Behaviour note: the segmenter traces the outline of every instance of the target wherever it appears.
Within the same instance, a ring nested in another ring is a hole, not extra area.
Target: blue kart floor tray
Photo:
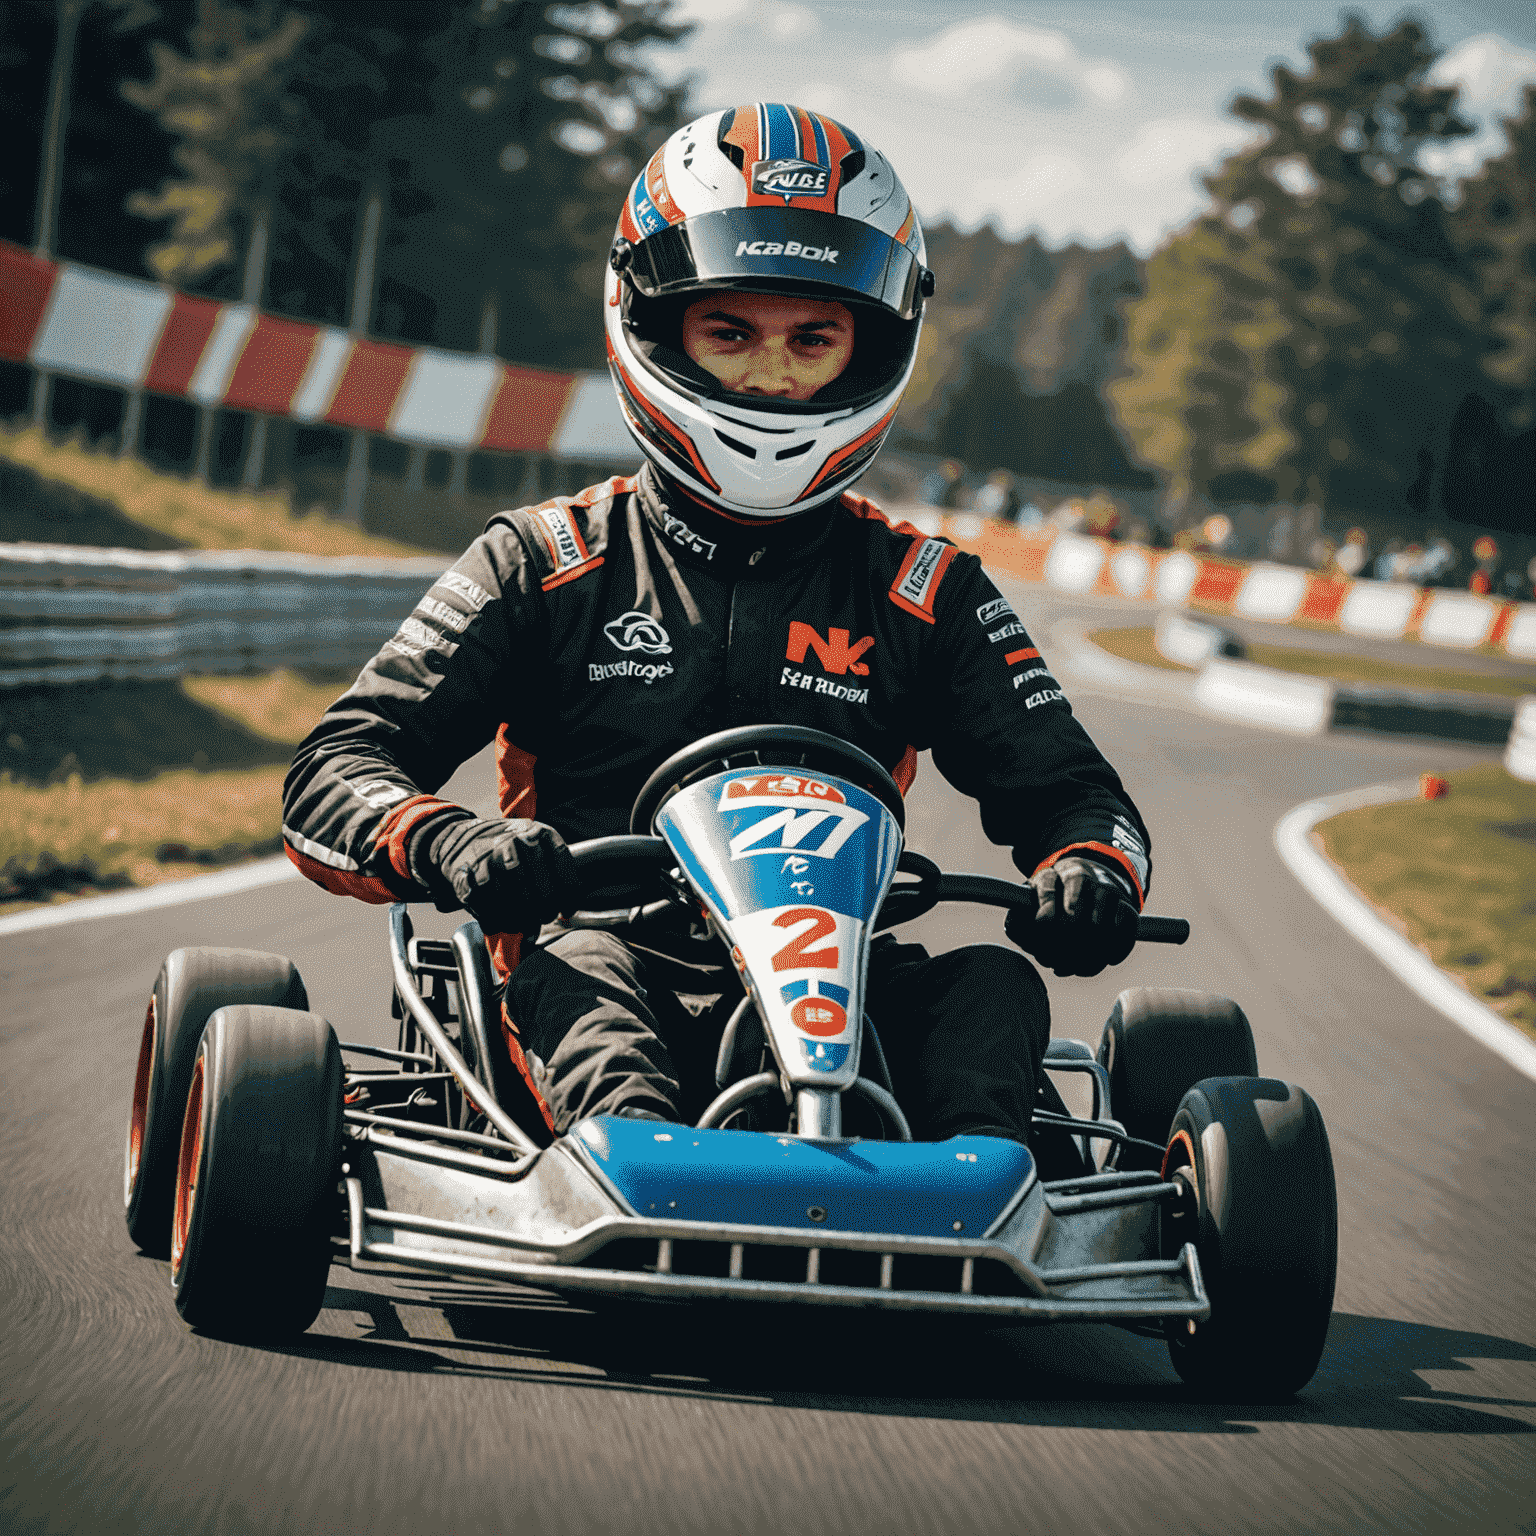
[[[958,1137],[938,1144],[868,1141],[820,1142],[763,1133],[696,1128],[612,1116],[597,1116],[581,1122],[572,1132],[637,1215],[677,1220],[934,1237],[980,1238],[1027,1183],[1034,1169],[1030,1152],[1018,1143],[987,1137]]]

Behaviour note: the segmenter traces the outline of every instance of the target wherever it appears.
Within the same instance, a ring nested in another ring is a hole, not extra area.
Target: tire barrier
[[[195,673],[265,672],[278,668],[361,667],[393,633],[447,564],[448,560],[332,558],[249,551],[147,552],[29,544],[0,544],[0,687],[60,685],[106,679],[160,680]]]
[[[187,295],[152,283],[76,265],[41,259],[13,244],[0,240],[0,356],[42,370],[124,389],[191,399],[198,403],[371,432],[430,447],[528,452],[586,459],[629,458],[634,451],[608,374],[556,372],[506,364],[494,357],[378,342],[339,329],[277,317],[244,305]]]

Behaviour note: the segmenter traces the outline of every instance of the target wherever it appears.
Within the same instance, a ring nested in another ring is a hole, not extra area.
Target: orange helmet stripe
[[[680,222],[685,216],[671,196],[666,180],[664,166],[665,143],[656,150],[645,171],[645,185],[648,193],[659,214],[670,224]]]

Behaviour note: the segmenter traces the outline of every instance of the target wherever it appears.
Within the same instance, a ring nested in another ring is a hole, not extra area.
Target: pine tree
[[[1471,362],[1476,316],[1465,268],[1451,238],[1441,189],[1419,161],[1422,149],[1472,132],[1455,108],[1456,88],[1431,86],[1425,79],[1436,55],[1418,24],[1406,20],[1379,37],[1354,16],[1337,38],[1316,40],[1309,47],[1312,69],[1300,75],[1278,65],[1271,98],[1238,97],[1233,113],[1265,130],[1261,141],[1231,157],[1207,184],[1245,262],[1277,302],[1287,333],[1267,345],[1260,370],[1286,393],[1279,415],[1294,444],[1279,463],[1281,496],[1317,504],[1397,503],[1415,476],[1418,451],[1440,434],[1462,391]]]
[[[1279,468],[1295,441],[1281,419],[1282,390],[1259,370],[1268,347],[1285,333],[1285,324],[1263,281],[1250,268],[1243,245],[1214,219],[1201,219],[1160,248],[1147,263],[1145,296],[1128,308],[1125,375],[1109,383],[1106,393],[1124,431],[1143,460],[1163,470],[1171,509],[1182,509],[1197,491],[1221,499],[1263,499],[1276,493]]]
[[[1454,220],[1455,235],[1474,268],[1488,341],[1480,365],[1498,393],[1507,427],[1523,430],[1536,425],[1536,86],[1526,86],[1521,114],[1505,124],[1509,142],[1506,152],[1486,162],[1479,174],[1462,184],[1463,199]]]
[[[326,0],[262,0],[251,10],[233,0],[202,0],[186,58],[165,52],[150,85],[134,96],[179,136],[183,178],[133,202],[135,212],[174,219],[171,237],[154,253],[157,273],[232,289],[232,265],[258,202],[274,207],[271,294],[279,309],[335,323],[346,320],[361,207],[376,193],[383,197],[383,247],[375,322],[386,335],[472,349],[493,329],[504,356],[556,365],[601,364],[599,306],[603,266],[623,190],[678,113],[682,92],[660,87],[643,56],[645,44],[674,41],[687,30],[667,20],[672,0],[591,0],[579,5],[548,5],[530,0],[373,0],[353,7]]]
[[[283,167],[302,127],[303,107],[287,90],[298,50],[310,24],[305,17],[264,0],[249,8],[229,0],[198,0],[196,20],[189,33],[187,56],[161,43],[154,46],[154,75],[148,83],[126,82],[121,91],[128,100],[151,114],[179,141],[173,157],[182,177],[128,198],[128,210],[144,218],[170,220],[168,235],[147,252],[146,263],[164,281],[188,286],[236,262],[258,238],[263,248]]]
[[[406,227],[388,261],[391,279],[432,301],[435,335],[448,346],[473,347],[485,334],[488,317],[503,356],[552,364],[601,365],[600,299],[606,259],[623,193],[679,114],[682,92],[662,89],[644,63],[644,45],[677,40],[686,30],[665,20],[671,0],[589,0],[588,4],[544,6],[519,0],[458,5],[422,50],[421,62],[433,71],[427,119],[397,118],[381,135],[380,153],[409,166],[409,180],[432,213]]]
[[[1472,132],[1455,110],[1455,88],[1430,86],[1425,77],[1436,56],[1419,25],[1407,20],[1377,36],[1358,18],[1349,18],[1339,36],[1312,42],[1305,74],[1278,65],[1271,97],[1237,97],[1231,110],[1263,132],[1208,179],[1214,210],[1154,260],[1146,296],[1131,314],[1133,377],[1114,388],[1128,430],[1142,438],[1177,485],[1220,493],[1224,475],[1262,474],[1282,500],[1352,508],[1399,505],[1418,473],[1420,453],[1441,438],[1475,364],[1478,314],[1466,262],[1452,238],[1443,190],[1419,162],[1422,149]],[[1155,397],[1158,379],[1174,390],[1182,426],[1174,428]]]

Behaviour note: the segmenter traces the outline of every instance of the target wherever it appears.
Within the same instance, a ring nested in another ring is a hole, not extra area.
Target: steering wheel
[[[630,820],[631,833],[651,834],[657,813],[671,794],[697,780],[731,768],[752,767],[819,770],[842,778],[873,794],[893,815],[899,828],[904,828],[904,802],[891,774],[866,752],[832,735],[805,727],[781,725],[754,725],[733,728],[707,736],[669,757],[649,777],[635,801]]]

